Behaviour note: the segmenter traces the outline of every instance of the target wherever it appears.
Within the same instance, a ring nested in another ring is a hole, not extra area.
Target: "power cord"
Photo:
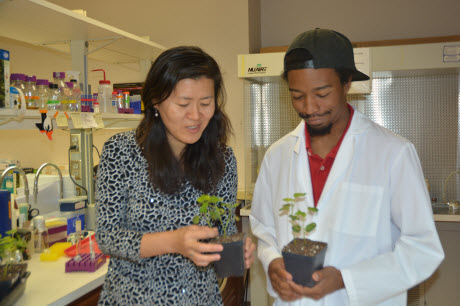
[[[96,149],[99,159],[100,159],[100,153],[96,146],[93,144],[93,148]]]
[[[70,146],[68,150],[68,160],[69,172],[69,176],[74,184],[79,187],[83,189],[86,193],[87,197],[88,196],[88,192],[86,188],[82,186],[75,182],[75,180],[73,178],[71,173],[72,173],[70,165],[70,159],[71,161],[70,154],[71,150],[73,149],[77,149],[77,146],[73,145],[74,146]]]

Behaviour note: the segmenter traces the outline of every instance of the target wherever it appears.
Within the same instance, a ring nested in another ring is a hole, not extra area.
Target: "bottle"
[[[68,110],[68,106],[70,95],[70,90],[65,83],[65,72],[53,72],[54,83],[57,84],[59,92],[59,100],[61,104],[61,110],[65,110],[64,111]]]
[[[113,91],[112,93],[112,97],[111,112],[113,113],[117,113],[117,103],[116,101],[117,97],[117,93]]]
[[[113,89],[110,80],[106,80],[106,75],[104,70],[102,69],[96,69],[91,71],[102,71],[104,80],[100,80],[99,82],[98,93],[98,98],[97,102],[99,103],[99,107],[102,113],[103,112],[111,112],[112,93]]]
[[[40,253],[44,251],[45,249],[49,248],[48,231],[45,224],[45,220],[43,216],[37,216],[33,218],[34,228],[35,240],[34,238],[35,246],[35,253]]]
[[[129,92],[123,92],[123,96],[124,108],[130,108],[130,99]]]
[[[118,111],[119,113],[121,108],[122,110],[124,107],[123,96],[122,91],[117,91],[116,102]]]
[[[26,76],[25,90],[24,94],[26,102],[26,108],[29,109],[38,109],[39,98],[38,95],[36,84],[36,76]]]
[[[68,111],[72,112],[76,112],[78,108],[77,107],[77,100],[74,94],[73,88],[74,84],[75,83],[70,82],[66,82],[66,86],[69,88],[70,92],[67,108]]]
[[[60,98],[60,92],[58,86],[58,84],[51,83],[49,84],[50,92],[49,90],[49,95],[47,103],[47,109],[50,110],[59,110],[61,109]]]
[[[37,87],[38,103],[38,108],[41,110],[47,110],[47,104],[49,96],[49,84],[48,80],[42,79],[38,79],[36,83]]]
[[[76,79],[72,79],[69,81],[73,84],[72,91],[72,95],[74,99],[75,97],[76,103],[76,112],[80,112],[81,110],[81,97],[82,93],[78,83]]]
[[[18,90],[21,90],[24,95],[25,91],[25,80],[26,76],[24,74],[14,73],[16,74],[11,74],[10,79],[11,83],[11,87],[15,87],[12,89],[10,89],[10,108],[16,109],[20,109],[21,107],[21,100],[20,95]]]

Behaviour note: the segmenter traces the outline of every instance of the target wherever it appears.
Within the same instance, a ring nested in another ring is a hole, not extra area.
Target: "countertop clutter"
[[[66,305],[74,301],[103,284],[108,267],[108,262],[94,272],[77,272],[65,273],[65,263],[71,258],[64,256],[53,262],[47,261],[40,261],[40,254],[34,254],[31,260],[27,261],[28,265],[28,269],[31,273],[27,281],[25,292],[15,304],[16,306],[39,305]]]

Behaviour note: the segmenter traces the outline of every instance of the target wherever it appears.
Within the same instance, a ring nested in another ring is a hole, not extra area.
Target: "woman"
[[[176,47],[163,52],[152,65],[144,85],[142,96],[145,112],[144,118],[136,130],[115,135],[105,143],[99,166],[97,187],[97,220],[96,239],[103,253],[111,255],[110,266],[100,298],[99,304],[188,305],[218,305],[222,303],[215,273],[209,264],[220,259],[218,252],[222,251],[222,245],[200,242],[218,236],[218,229],[193,224],[192,219],[200,212],[195,200],[203,193],[219,196],[227,203],[236,203],[237,175],[236,160],[231,148],[226,146],[227,136],[231,129],[230,122],[223,111],[224,93],[221,72],[214,59],[197,47]],[[254,244],[250,239],[245,241],[245,255],[246,269],[253,262]],[[230,225],[230,235],[236,232],[235,224]]]

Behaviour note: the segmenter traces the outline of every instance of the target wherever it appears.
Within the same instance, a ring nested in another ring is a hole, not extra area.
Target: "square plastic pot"
[[[297,284],[307,287],[313,287],[316,283],[312,278],[312,274],[316,271],[322,269],[323,267],[327,246],[325,246],[322,250],[313,257],[295,254],[283,251],[282,253],[286,270],[293,276],[293,281]]]
[[[231,276],[243,276],[245,271],[244,264],[244,256],[243,239],[235,242],[226,243],[222,243],[223,247],[223,250],[220,254],[222,258],[218,261],[214,262],[214,266],[218,278],[223,278]]]

